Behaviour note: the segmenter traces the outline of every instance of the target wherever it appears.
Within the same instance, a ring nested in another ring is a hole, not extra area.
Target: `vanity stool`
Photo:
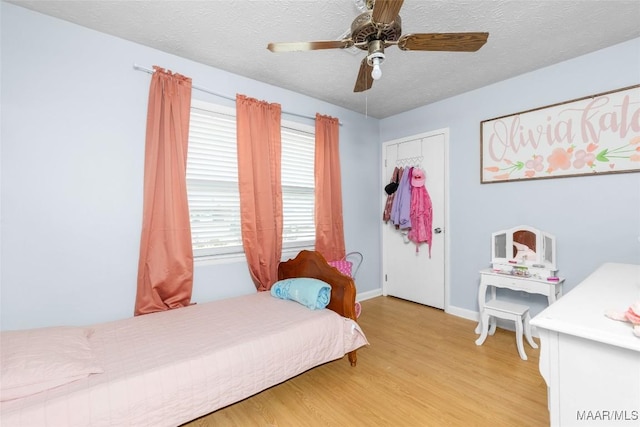
[[[524,350],[522,336],[524,327],[524,334],[528,343],[534,348],[538,348],[538,345],[533,341],[531,333],[529,307],[524,305],[503,301],[497,299],[493,299],[485,303],[482,313],[481,312],[483,329],[480,336],[476,341],[476,345],[482,345],[488,334],[493,335],[496,329],[497,318],[515,321],[516,332],[515,330],[517,347],[520,357],[524,360],[528,360]]]

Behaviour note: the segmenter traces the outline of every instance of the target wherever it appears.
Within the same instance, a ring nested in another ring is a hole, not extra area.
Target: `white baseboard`
[[[445,311],[446,313],[460,317],[478,322],[480,319],[479,313],[474,311],[454,306],[449,305],[449,306]]]
[[[359,293],[357,293],[356,297],[356,301],[359,301],[358,302],[374,298],[382,295],[382,289],[380,288],[375,290]]]

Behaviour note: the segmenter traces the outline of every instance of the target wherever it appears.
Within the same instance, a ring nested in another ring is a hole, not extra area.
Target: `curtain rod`
[[[236,98],[221,94],[215,92],[209,89],[192,84],[192,88],[203,92],[235,102]],[[312,120],[315,120],[315,117],[300,114],[286,111],[282,111],[283,114],[290,115]],[[151,69],[144,67],[138,65],[134,63],[133,68],[136,70],[145,72],[152,75],[155,71]],[[342,126],[342,122],[339,122],[339,125]]]

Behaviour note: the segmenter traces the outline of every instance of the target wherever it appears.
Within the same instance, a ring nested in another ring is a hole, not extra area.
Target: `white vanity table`
[[[480,271],[480,284],[478,294],[479,313],[482,313],[486,302],[487,289],[490,289],[490,300],[496,299],[496,288],[503,288],[530,293],[546,295],[550,306],[552,304],[562,296],[562,289],[565,279],[559,277],[557,281],[549,281],[546,279],[530,277],[523,277],[495,272],[493,269],[485,269]],[[486,334],[489,325],[482,325],[482,316],[480,316],[480,321],[474,332],[482,334]]]
[[[640,426],[640,338],[633,335],[631,324],[612,320],[603,315],[609,309],[624,311],[634,302],[640,300],[640,265],[608,263],[599,268],[557,302],[544,310],[531,321],[531,325],[536,326],[541,340],[540,371],[548,386],[548,402],[551,426]]]
[[[555,236],[532,227],[524,225],[494,232],[491,237],[491,260],[492,268],[480,270],[480,283],[478,291],[478,300],[480,319],[475,332],[482,335],[475,343],[483,342],[488,330],[489,325],[483,325],[482,316],[487,299],[486,292],[489,287],[491,294],[489,301],[496,299],[496,288],[503,288],[530,293],[546,295],[550,306],[562,295],[563,278],[557,277]]]

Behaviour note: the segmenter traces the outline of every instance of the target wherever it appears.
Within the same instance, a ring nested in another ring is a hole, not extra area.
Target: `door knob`
[[[439,227],[438,227],[434,229],[434,231],[437,235],[438,234],[442,233],[442,229]]]

